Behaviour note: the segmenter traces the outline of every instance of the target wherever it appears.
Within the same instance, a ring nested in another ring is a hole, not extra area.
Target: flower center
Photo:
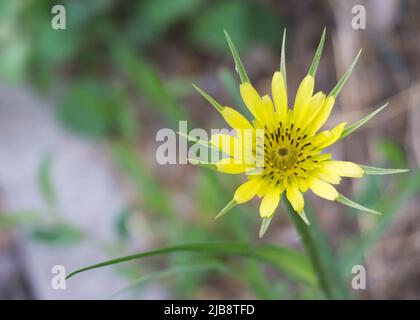
[[[318,166],[318,155],[321,150],[317,150],[312,146],[311,139],[305,132],[291,123],[287,125],[283,123],[279,122],[278,127],[272,128],[264,127],[265,131],[264,138],[264,168],[263,177],[278,185],[288,183],[294,179],[306,179],[312,170]]]
[[[272,144],[272,146],[268,152],[268,161],[272,167],[283,171],[286,171],[294,167],[296,163],[298,156],[297,158],[296,150],[293,146],[284,144],[280,145]]]
[[[289,150],[286,148],[282,147],[278,149],[278,154],[282,157],[284,157],[288,155],[289,154]]]

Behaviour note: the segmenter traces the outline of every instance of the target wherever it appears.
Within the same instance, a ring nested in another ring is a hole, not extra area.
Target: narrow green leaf
[[[262,221],[259,233],[259,237],[262,238],[265,234],[267,231],[272,219],[272,217],[268,218],[263,218]]]
[[[353,70],[362,51],[362,49],[361,48],[353,62],[349,68],[339,81],[335,87],[333,89],[329,95],[329,96],[333,96],[335,99],[339,93],[350,76]]]
[[[342,139],[349,135],[358,129],[362,126],[386,107],[387,107],[389,103],[387,102],[382,106],[359,120],[355,123],[348,127],[344,129],[340,139]]]
[[[393,174],[404,173],[409,171],[409,169],[395,169],[379,168],[370,166],[360,165],[358,166],[362,167],[365,172],[365,174],[372,175],[386,175]]]
[[[225,29],[224,31],[225,35],[232,54],[235,64],[235,68],[238,73],[240,77],[241,83],[250,82],[250,81],[238,53],[228,33]]]
[[[187,159],[190,164],[196,165],[207,168],[215,170],[217,170],[217,166],[213,163],[206,162],[198,160],[198,159],[189,158]]]
[[[339,197],[335,200],[345,205],[361,211],[362,211],[379,215],[381,214],[380,212],[367,208],[347,198],[341,194],[339,194]]]
[[[312,76],[312,77],[316,77],[315,76],[319,63],[323,48],[325,40],[326,32],[326,28],[324,28],[318,47],[313,60],[310,68],[308,74]]]
[[[294,250],[285,247],[270,245],[259,245],[243,243],[200,243],[196,244],[186,244],[162,248],[155,250],[130,255],[109,260],[86,267],[71,272],[65,279],[68,279],[79,273],[94,269],[152,256],[178,252],[194,252],[211,253],[221,255],[235,255],[254,259],[266,262],[272,265],[278,270],[294,280],[316,287],[318,283],[310,263],[305,256]]]
[[[286,59],[285,55],[285,51],[286,33],[286,27],[283,32],[282,46],[281,50],[280,67],[280,72],[282,73],[286,87],[286,91],[287,89],[287,83],[286,70],[286,66],[285,59]]]
[[[233,198],[219,213],[215,216],[215,219],[217,219],[223,216],[231,209],[237,204]]]
[[[217,111],[222,112],[223,108],[223,106],[221,105],[209,95],[197,86],[194,84],[192,84],[195,89],[208,101],[215,107]]]

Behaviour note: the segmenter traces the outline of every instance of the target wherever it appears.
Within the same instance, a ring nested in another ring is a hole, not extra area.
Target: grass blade
[[[312,268],[309,262],[305,256],[291,249],[283,247],[271,245],[255,245],[244,243],[199,243],[195,244],[186,244],[162,248],[154,250],[135,254],[109,260],[79,269],[70,273],[67,277],[68,279],[78,274],[86,271],[148,257],[177,252],[194,252],[211,253],[221,255],[236,255],[255,259],[266,262],[272,265],[281,272],[291,278],[313,286],[317,286],[317,281]]]

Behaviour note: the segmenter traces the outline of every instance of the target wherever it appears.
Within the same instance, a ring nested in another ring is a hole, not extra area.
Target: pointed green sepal
[[[347,198],[341,194],[339,194],[339,197],[335,200],[339,202],[341,202],[340,203],[355,209],[366,212],[376,214],[376,215],[380,215],[381,213],[379,212],[365,207]]]
[[[194,142],[208,148],[211,148],[219,151],[219,148],[218,148],[210,143],[209,141],[203,140],[196,137],[191,136],[185,133],[177,131],[177,134],[182,137],[186,138],[188,141],[193,142]]]
[[[209,102],[215,107],[217,111],[222,112],[223,110],[223,106],[221,105],[214,99],[200,88],[194,84],[191,85]]]
[[[329,96],[333,96],[335,99],[339,93],[350,76],[353,70],[362,51],[362,49],[361,48],[353,62],[346,72],[342,77],[337,84],[333,89],[329,95]]]
[[[303,212],[298,213],[299,217],[303,220],[305,224],[309,226],[310,224],[310,223],[306,215],[305,211],[301,211]]]
[[[387,102],[381,107],[377,109],[361,119],[356,122],[350,126],[344,129],[340,139],[342,139],[349,135],[358,129],[375,116],[386,107],[387,107],[389,103]]]
[[[280,66],[280,72],[282,73],[285,84],[286,90],[287,91],[286,67],[285,58],[285,52],[286,34],[286,28],[284,28],[283,35],[281,51]]]
[[[188,158],[188,162],[191,164],[196,165],[207,168],[215,170],[217,170],[217,168],[216,164],[207,162],[204,162],[197,159]]]
[[[326,33],[326,28],[324,28],[320,41],[313,60],[308,73],[310,75],[314,78],[319,64],[320,58],[321,57],[324,45]]]
[[[272,219],[272,217],[268,218],[262,218],[262,221],[261,226],[259,232],[259,238],[262,238],[265,234],[267,231]]]
[[[227,31],[225,29],[224,32],[230,49],[235,63],[235,68],[239,75],[241,82],[241,83],[250,82],[250,81],[247,74],[242,62],[236,49]]]
[[[370,175],[384,175],[395,174],[404,173],[409,171],[409,169],[396,169],[380,168],[362,165],[358,165],[365,171],[365,174]]]
[[[215,216],[215,219],[217,219],[223,216],[231,209],[235,206],[237,205],[237,204],[233,198],[219,213]]]

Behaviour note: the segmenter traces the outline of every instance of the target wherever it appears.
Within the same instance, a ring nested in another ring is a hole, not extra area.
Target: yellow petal
[[[255,119],[261,123],[263,123],[264,117],[264,113],[262,109],[262,103],[261,98],[258,93],[255,89],[250,83],[247,82],[240,85],[240,91],[243,101],[254,117]]]
[[[315,172],[317,173],[313,175],[320,179],[332,184],[339,184],[341,180],[340,176],[335,172],[325,167],[321,167],[320,169]]]
[[[319,162],[323,161],[330,160],[332,157],[331,153],[321,153],[312,157],[313,160],[317,160]]]
[[[325,95],[324,93],[320,91],[313,96],[309,102],[307,107],[303,113],[302,114],[302,119],[298,119],[301,123],[300,125],[301,129],[305,129],[313,120],[316,116],[320,110],[325,100]]]
[[[263,146],[263,140],[264,130],[258,131],[253,128],[252,129],[236,130],[237,136],[235,148],[235,158],[242,159],[249,164],[255,164],[256,158],[254,152],[258,143],[261,149]]]
[[[255,165],[255,158],[252,153],[252,146],[254,142],[252,133],[255,130],[251,129],[247,129],[245,130],[236,130],[237,135],[236,137],[226,134],[212,134],[210,141],[211,145],[217,148],[226,154],[237,160],[237,161],[245,163],[249,165]]]
[[[300,85],[297,92],[294,107],[294,115],[295,119],[301,119],[301,113],[304,112],[304,111],[312,97],[314,86],[314,79],[311,75],[307,75],[303,80]],[[298,124],[295,125],[299,126]]]
[[[245,173],[249,168],[249,167],[246,163],[241,162],[237,159],[229,158],[224,158],[215,163],[217,170],[224,173],[233,174]]]
[[[343,131],[346,124],[346,122],[342,122],[331,130],[327,130],[320,133],[315,136],[312,141],[312,144],[319,149],[323,149],[331,145],[337,141],[340,137],[341,136]]]
[[[263,218],[267,218],[271,217],[278,206],[279,205],[280,197],[280,190],[276,188],[277,189],[270,189],[265,195],[260,205],[260,216]]]
[[[306,179],[297,179],[295,183],[296,183],[300,191],[304,193],[305,192],[308,190],[309,186],[308,180]]]
[[[310,189],[317,195],[325,199],[333,201],[337,199],[339,195],[337,191],[333,186],[328,183],[318,179],[313,179],[312,184],[311,182]]]
[[[212,134],[211,137],[210,142],[213,146],[217,148],[223,152],[228,155],[234,156],[235,152],[235,147],[236,141],[235,143],[236,138],[227,134]]]
[[[304,207],[304,201],[303,196],[296,186],[292,185],[288,187],[286,192],[287,198],[290,202],[294,210],[298,213],[302,212]]]
[[[248,201],[252,199],[257,193],[261,187],[263,182],[263,180],[258,178],[254,178],[254,179],[249,180],[238,187],[234,195],[234,199],[236,203],[240,204]]]
[[[264,114],[264,119],[262,124],[267,125],[268,128],[273,128],[273,127],[278,125],[278,120],[274,111],[274,107],[273,103],[271,99],[268,95],[264,95],[262,98],[262,110]]]
[[[340,176],[346,177],[359,178],[363,177],[364,173],[364,171],[361,167],[354,163],[346,161],[337,161],[333,160],[331,161],[327,161],[323,164],[325,169],[330,171]]]
[[[287,110],[288,106],[288,102],[286,86],[283,76],[281,72],[275,72],[273,77],[272,80],[272,94],[274,102],[274,106],[275,106],[277,112],[280,116],[281,121],[284,123],[286,119]]]
[[[236,129],[250,129],[254,128],[252,126],[246,118],[240,113],[234,109],[229,107],[224,107],[221,113],[226,122],[233,128]]]
[[[271,188],[271,184],[266,182],[265,183],[264,182],[257,193],[257,196],[260,198],[264,196],[270,189]]]
[[[310,127],[309,133],[312,134],[318,131],[324,124],[328,118],[333,108],[335,102],[335,98],[332,96],[328,96],[325,100],[321,108],[312,123]]]

